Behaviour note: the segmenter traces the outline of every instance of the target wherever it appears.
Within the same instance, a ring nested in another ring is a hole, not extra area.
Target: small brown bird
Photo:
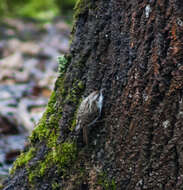
[[[102,88],[99,92],[98,90],[93,92],[87,97],[82,101],[79,107],[77,114],[77,124],[75,130],[77,131],[81,129],[83,129],[83,140],[85,144],[88,144],[88,128],[95,123],[100,116],[101,114],[103,103],[103,93],[102,95],[103,90]]]

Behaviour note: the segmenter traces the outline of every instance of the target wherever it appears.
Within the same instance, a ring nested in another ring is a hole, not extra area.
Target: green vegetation
[[[43,0],[45,1],[39,0],[4,0],[0,1],[0,15],[3,16],[11,16],[26,17],[30,18],[41,19],[45,20],[46,19],[50,19],[59,14],[59,13],[64,14],[72,10],[76,2],[76,0]]]
[[[75,4],[77,0],[55,0],[56,3],[61,11],[61,12],[65,13],[69,10],[72,10],[73,9]]]
[[[58,10],[57,6],[53,3],[53,1],[48,0],[44,0],[44,3],[43,1],[31,0],[30,3],[22,5],[23,6],[19,9],[17,9],[15,10],[17,14],[21,16],[21,15],[25,17],[31,17],[40,19],[44,19],[45,18],[50,19],[57,15],[59,10]]]
[[[66,142],[62,144],[56,147],[55,146],[53,160],[55,164],[57,164],[59,168],[63,169],[63,168],[68,166],[74,162],[76,160],[77,150],[75,143],[72,143]]]
[[[116,190],[117,188],[116,187],[115,180],[113,179],[108,179],[107,174],[105,173],[100,173],[98,177],[98,184],[102,186],[105,190]]]
[[[71,123],[71,125],[70,130],[73,131],[75,129],[77,122],[76,118],[77,120],[77,114],[79,106],[82,100],[82,98],[80,98],[79,100],[79,104],[78,102],[77,107],[72,120]]]
[[[68,61],[63,54],[62,56],[58,56],[57,58],[58,62],[58,71],[61,77],[63,76],[66,71],[68,63]]]
[[[33,157],[35,153],[35,148],[31,147],[33,148],[30,148],[28,152],[24,153],[21,154],[17,159],[13,166],[13,167],[10,172],[11,174],[14,173],[14,172],[17,168],[27,164],[29,160],[31,160]]]
[[[31,142],[40,141],[44,139],[49,139],[50,135],[54,140],[53,135],[54,129],[56,129],[58,128],[58,124],[59,120],[61,117],[62,110],[61,107],[57,108],[56,105],[56,93],[53,91],[49,101],[45,112],[38,124],[32,133],[32,134],[30,137]]]
[[[57,129],[58,129],[58,123],[60,116],[61,118],[60,109],[57,113],[55,104],[56,102],[56,94],[53,90],[53,92],[51,96],[45,112],[39,123],[35,129],[30,137],[30,140],[33,144],[44,139],[48,139],[48,145],[49,147],[53,147],[56,146],[57,139],[58,135],[59,134],[54,131]],[[23,166],[27,164],[32,157],[36,155],[34,153],[36,152],[35,148],[31,147],[27,153],[22,153],[18,159],[14,162],[13,169],[11,170],[11,174],[18,168]],[[54,115],[55,117],[52,116]],[[49,122],[48,120],[49,117]]]
[[[52,184],[52,189],[55,190],[59,188],[59,184],[56,182]]]
[[[65,100],[67,102],[74,103],[72,104],[76,105],[81,102],[80,101],[78,98],[78,95],[80,95],[80,93],[84,88],[83,82],[81,81],[75,81],[73,84],[73,86],[69,91],[67,96]]]
[[[74,143],[66,142],[51,148],[49,152],[46,156],[44,160],[40,161],[34,168],[27,169],[29,170],[29,182],[31,182],[32,183],[35,178],[38,177],[43,177],[50,168],[56,166],[58,171],[62,171],[64,174],[68,168],[72,166],[77,157],[77,151],[76,144]]]

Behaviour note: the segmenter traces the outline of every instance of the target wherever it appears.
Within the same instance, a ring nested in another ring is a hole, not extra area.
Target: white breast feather
[[[98,109],[99,107],[100,113],[101,113],[103,102],[104,97],[103,96],[101,92],[99,99],[97,103]]]

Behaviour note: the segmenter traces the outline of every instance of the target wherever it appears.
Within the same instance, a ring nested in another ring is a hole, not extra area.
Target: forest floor
[[[61,17],[50,23],[45,24],[34,21],[29,21],[14,19],[5,19],[0,24],[0,185],[3,178],[7,176],[13,162],[23,149],[26,144],[28,135],[30,134],[34,127],[41,117],[47,104],[49,97],[54,86],[54,83],[57,76],[57,56],[67,53],[69,48],[69,42],[70,28]]]

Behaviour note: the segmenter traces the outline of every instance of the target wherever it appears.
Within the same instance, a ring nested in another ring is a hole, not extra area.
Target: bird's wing
[[[96,100],[98,96],[98,94],[96,94],[96,95],[89,99],[89,112],[90,112],[94,111],[92,109],[93,101],[97,101]],[[95,93],[96,93],[96,92],[95,91]]]
[[[84,113],[85,113],[88,108],[89,110],[88,105],[88,103],[89,99],[87,98],[83,100],[80,105],[77,112],[76,125],[75,131],[76,129],[76,131],[80,129],[82,127],[80,121],[81,123],[81,118],[82,118]]]
[[[78,112],[78,116],[79,116],[86,112],[89,108],[89,98],[87,98],[82,101],[80,106],[79,107]]]

